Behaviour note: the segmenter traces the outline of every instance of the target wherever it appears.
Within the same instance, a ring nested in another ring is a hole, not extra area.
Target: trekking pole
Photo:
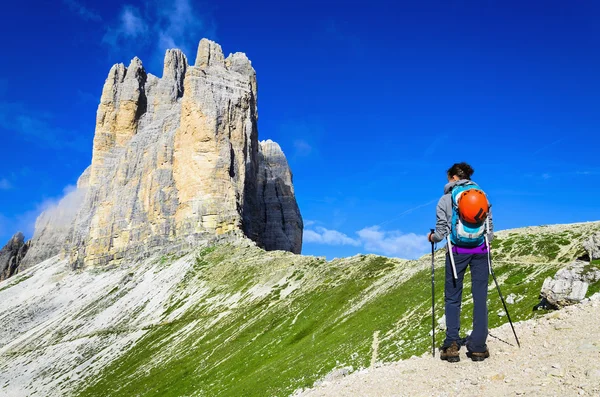
[[[508,311],[505,301],[502,294],[494,272],[492,266],[491,262],[490,245],[487,236],[485,238],[488,250],[488,257],[489,271],[492,276],[494,281],[502,303],[514,335],[518,346],[520,349],[520,343],[519,341]]]
[[[435,309],[435,296],[434,265],[434,243],[435,242],[431,241],[432,256],[431,273],[432,296],[432,354],[435,359],[435,317],[434,313]],[[430,229],[433,234],[435,229]]]

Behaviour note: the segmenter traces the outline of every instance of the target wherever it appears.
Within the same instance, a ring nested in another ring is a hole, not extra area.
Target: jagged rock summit
[[[248,237],[267,250],[301,251],[303,222],[295,198],[291,172],[281,148],[276,143],[269,141],[259,143],[257,127],[257,92],[256,73],[245,54],[235,53],[225,58],[220,45],[203,38],[199,44],[195,65],[190,65],[181,50],[169,50],[165,53],[163,76],[159,78],[146,72],[140,59],[134,58],[128,66],[117,64],[112,67],[105,82],[98,108],[91,164],[79,179],[77,190],[68,195],[53,212],[44,214],[38,219],[31,248],[23,263],[27,267],[62,252],[74,267],[105,264],[127,258],[147,256],[152,249],[191,246],[202,240],[220,235]]]
[[[26,244],[24,235],[20,232],[19,232],[14,235],[0,251],[0,281],[4,280],[12,276],[17,270],[23,258],[26,254],[29,247],[29,243]]]

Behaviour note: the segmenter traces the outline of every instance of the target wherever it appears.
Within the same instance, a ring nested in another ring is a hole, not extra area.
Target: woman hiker
[[[488,247],[485,240],[486,233],[489,243],[493,237],[492,217],[485,195],[471,179],[474,169],[469,165],[463,162],[455,164],[447,170],[448,183],[444,186],[444,194],[439,201],[436,210],[436,230],[428,236],[429,242],[436,243],[447,237],[449,243],[445,266],[445,299],[446,337],[441,349],[441,359],[457,363],[460,359],[459,352],[461,345],[466,345],[466,355],[474,361],[482,361],[490,356],[486,343],[488,332],[488,320],[487,297],[489,270],[488,255]],[[460,315],[464,276],[468,265],[470,265],[473,303],[473,321],[472,332],[465,340],[459,337],[460,323]],[[458,214],[458,205],[453,207],[453,200],[465,199],[466,207],[470,201],[482,204],[482,198],[474,195],[483,195],[485,203],[472,221],[476,224],[464,223],[463,213]],[[464,226],[478,226],[481,235],[474,239],[464,240],[460,235],[460,230],[464,230]],[[480,222],[482,213],[485,220]],[[486,220],[484,212],[488,211]],[[457,221],[460,215],[462,221]]]

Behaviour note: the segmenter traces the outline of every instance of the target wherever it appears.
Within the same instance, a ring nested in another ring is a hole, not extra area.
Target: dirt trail
[[[440,361],[438,351],[434,360],[431,354],[356,372],[345,377],[330,375],[315,388],[295,395],[304,397],[329,396],[333,397],[350,396],[372,397],[395,396],[550,396],[600,396],[600,294],[596,294],[591,300],[549,314],[537,319],[516,323],[515,328],[521,344],[521,349],[491,337],[488,341],[491,357],[483,362],[473,362],[465,356],[465,350],[461,348],[461,362],[452,364]],[[509,323],[501,327],[491,330],[491,334],[505,341],[515,344]]]

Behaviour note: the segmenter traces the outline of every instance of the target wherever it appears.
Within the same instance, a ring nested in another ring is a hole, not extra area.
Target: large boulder
[[[549,277],[544,281],[541,291],[540,297],[548,302],[551,307],[562,307],[579,302],[585,298],[590,284],[600,280],[600,269],[594,267],[590,267],[588,262],[577,260],[566,267],[558,271],[553,278]]]

